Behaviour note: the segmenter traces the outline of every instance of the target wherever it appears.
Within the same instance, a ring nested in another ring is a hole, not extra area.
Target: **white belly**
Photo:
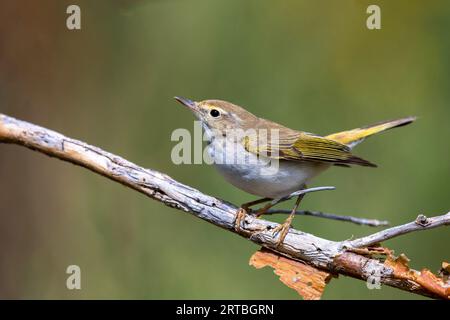
[[[219,143],[212,143],[208,148],[208,153],[213,161],[215,166],[228,182],[241,189],[251,194],[274,199],[283,197],[301,189],[309,180],[329,167],[331,165],[325,163],[305,162],[298,162],[282,160],[268,164],[268,158],[259,157],[246,151],[241,144],[234,145],[235,151],[231,148],[223,148]]]

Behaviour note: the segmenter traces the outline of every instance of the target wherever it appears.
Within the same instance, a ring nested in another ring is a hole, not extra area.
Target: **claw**
[[[285,238],[288,233],[290,228],[291,228],[291,221],[288,221],[291,219],[289,219],[284,222],[284,223],[279,225],[272,230],[272,234],[274,235],[278,233],[279,232],[280,233],[279,238],[276,245],[278,247],[284,242]]]
[[[243,208],[239,208],[237,212],[236,213],[235,226],[234,224],[235,231],[239,233],[241,230],[241,222],[244,220],[247,213],[247,210]]]

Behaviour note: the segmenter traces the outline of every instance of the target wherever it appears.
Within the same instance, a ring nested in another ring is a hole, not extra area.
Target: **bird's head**
[[[245,130],[251,127],[258,118],[243,108],[228,102],[219,100],[206,100],[199,102],[193,101],[185,98],[175,97],[176,100],[188,108],[193,112],[197,119],[201,121],[205,130],[212,130],[220,132],[223,132],[227,130],[239,129],[243,129]]]

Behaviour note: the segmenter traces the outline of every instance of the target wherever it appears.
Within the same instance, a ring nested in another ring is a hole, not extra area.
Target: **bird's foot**
[[[282,245],[291,227],[292,220],[290,216],[284,223],[279,225],[272,230],[272,234],[275,235],[278,233],[279,233],[279,237],[277,243],[276,242],[276,247],[278,247]]]
[[[241,222],[244,220],[247,213],[247,211],[246,209],[241,207],[241,208],[238,209],[236,213],[235,223],[234,225],[235,231],[239,233],[241,230]]]

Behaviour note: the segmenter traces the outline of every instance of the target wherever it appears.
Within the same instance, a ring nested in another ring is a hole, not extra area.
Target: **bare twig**
[[[333,190],[336,188],[332,186],[323,186],[321,187],[315,187],[303,189],[292,193],[284,197],[277,199],[272,200],[270,204],[275,205],[291,199],[291,198],[310,193],[322,191]]]
[[[328,213],[321,212],[317,211],[303,210],[299,210],[294,214],[301,215],[310,216],[324,218],[334,220],[349,222],[360,225],[373,226],[371,227],[388,226],[390,222],[385,220],[369,219],[356,217],[352,216],[344,215],[339,215]],[[264,213],[264,215],[285,214],[290,214],[292,210],[284,209],[270,209]]]
[[[299,190],[281,198],[272,199],[266,198],[258,200],[257,199],[258,204],[260,201],[263,202],[269,201],[271,206],[274,206],[281,203],[289,200],[300,195],[305,195],[309,193],[311,193],[323,191],[335,190],[335,187],[331,186],[320,186],[322,187],[317,187],[307,188]],[[265,215],[267,211],[264,211]]]
[[[429,218],[423,215],[419,215],[415,221],[409,223],[394,227],[375,233],[371,235],[350,241],[348,243],[351,247],[356,248],[367,247],[399,236],[405,234],[417,231],[427,230],[435,228],[441,226],[446,226],[450,225],[450,211],[447,214],[435,217]]]
[[[142,193],[171,207],[190,213],[219,227],[235,232],[234,223],[236,217],[237,207],[225,201],[207,195],[193,188],[183,184],[162,173],[149,169],[145,169],[120,157],[93,146],[64,136],[56,132],[0,114],[0,142],[17,144],[81,166]],[[436,298],[448,298],[446,285],[435,282],[434,286],[428,285],[421,277],[411,278],[398,273],[394,267],[369,256],[348,251],[351,249],[356,249],[409,232],[417,231],[448,224],[448,214],[440,217],[429,218],[420,226],[414,223],[388,229],[373,235],[350,241],[335,242],[293,229],[289,231],[283,243],[279,245],[276,237],[271,231],[279,224],[247,215],[242,226],[240,235],[278,254],[303,262],[332,273],[348,275],[365,281],[371,273],[379,274],[381,283],[407,291]]]

